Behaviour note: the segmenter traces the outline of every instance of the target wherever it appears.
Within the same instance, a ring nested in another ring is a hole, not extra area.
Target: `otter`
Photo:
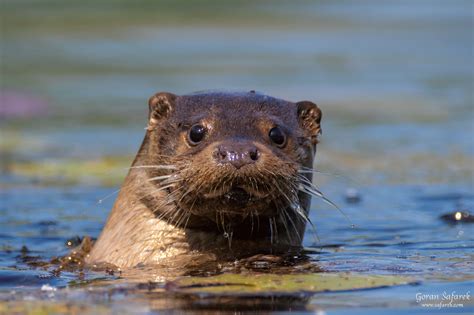
[[[312,167],[321,128],[321,112],[317,105],[309,101],[291,102],[255,92],[224,92],[208,91],[179,96],[165,92],[155,94],[149,100],[149,111],[145,137],[126,178],[104,228],[86,260],[87,263],[109,263],[122,268],[147,265],[161,265],[174,266],[193,263],[204,258],[212,260],[232,260],[259,254],[284,254],[300,248],[308,217],[311,195],[320,194],[312,184]]]

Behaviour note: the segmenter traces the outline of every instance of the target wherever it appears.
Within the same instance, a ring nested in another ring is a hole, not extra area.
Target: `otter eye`
[[[201,125],[195,125],[191,127],[188,137],[191,144],[195,145],[202,141],[205,135],[206,131],[205,127]]]
[[[270,138],[272,142],[281,147],[285,144],[286,140],[286,137],[282,130],[278,127],[273,127],[269,132],[269,138]]]

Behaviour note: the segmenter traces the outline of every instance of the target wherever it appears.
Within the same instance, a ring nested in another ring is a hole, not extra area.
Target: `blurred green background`
[[[342,174],[363,183],[454,183],[473,186],[474,121],[473,98],[473,1],[374,1],[155,1],[1,0],[1,118],[2,182],[6,186],[34,183],[57,185],[76,183],[118,185],[137,150],[144,132],[148,97],[160,90],[178,94],[207,89],[254,89],[278,97],[296,101],[306,99],[314,101],[323,109],[323,135],[316,166],[319,170],[333,174]]]

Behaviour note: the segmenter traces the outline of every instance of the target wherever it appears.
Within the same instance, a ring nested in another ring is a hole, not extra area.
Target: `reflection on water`
[[[309,255],[316,265],[330,272],[409,275],[421,281],[419,286],[324,294],[293,300],[261,299],[265,310],[315,310],[359,306],[403,308],[413,307],[416,292],[439,293],[445,290],[466,291],[472,287],[473,227],[467,223],[449,224],[439,217],[458,210],[474,212],[474,146],[472,12],[472,1],[316,1],[259,1],[232,3],[143,1],[133,2],[104,1],[99,4],[79,1],[59,2],[6,0],[2,2],[1,118],[2,139],[0,242],[0,298],[14,299],[10,291],[15,289],[18,299],[48,299],[52,294],[57,300],[92,301],[90,312],[105,312],[123,308],[142,311],[171,307],[165,299],[140,293],[128,298],[112,284],[128,285],[102,273],[87,273],[81,281],[75,273],[62,273],[59,278],[41,270],[30,270],[21,259],[23,245],[29,247],[28,256],[46,258],[66,253],[65,241],[77,235],[98,235],[115,195],[97,205],[97,201],[115,190],[101,185],[118,186],[142,138],[148,96],[159,90],[182,93],[211,88],[258,90],[290,100],[311,99],[323,109],[323,140],[318,149],[316,181],[357,226],[353,230],[341,214],[321,202],[314,202],[311,214],[317,236],[309,228],[304,242]],[[82,283],[86,289],[72,292],[41,290],[43,284],[61,288]],[[103,278],[112,286],[91,296],[85,292]],[[346,203],[346,188],[357,187],[361,201]],[[211,308],[217,301],[196,300],[194,309]],[[249,306],[243,298],[231,305]],[[170,303],[179,304],[179,296]]]
[[[310,228],[306,234],[305,241],[306,253],[315,264],[324,271],[335,272],[352,272],[373,275],[404,275],[423,281],[417,290],[444,290],[445,284],[434,284],[438,281],[457,282],[457,291],[468,290],[474,278],[472,265],[474,241],[473,227],[468,224],[449,225],[438,217],[457,207],[473,209],[474,195],[460,187],[408,187],[386,186],[361,192],[364,198],[359,204],[344,204],[342,194],[337,200],[356,227],[352,228],[337,211],[315,202],[311,214],[311,220],[316,223],[317,240]],[[1,297],[11,299],[34,295],[38,300],[43,298],[39,289],[46,285],[60,287],[93,284],[100,291],[93,294],[99,295],[104,294],[96,284],[108,285],[105,290],[118,300],[121,293],[109,286],[115,281],[122,291],[127,292],[135,299],[146,302],[146,294],[133,285],[101,272],[89,272],[85,276],[66,272],[57,277],[46,271],[29,269],[22,259],[21,246],[28,245],[30,257],[38,256],[45,259],[68,252],[64,242],[76,235],[98,235],[113,200],[107,200],[98,205],[97,200],[113,191],[98,187],[75,187],[67,189],[57,188],[11,189],[3,190],[1,197],[9,207],[0,221],[4,228],[0,236],[3,248],[0,255],[2,286]],[[311,298],[311,294],[302,299],[293,296],[290,302],[284,299],[268,304],[268,300],[254,301],[262,309],[289,309],[291,305],[304,309],[312,309],[321,303],[334,307],[348,307],[347,300],[325,295]],[[164,292],[161,284],[161,288],[152,295],[161,302],[160,309],[173,306],[214,308],[213,299],[193,302],[170,299]],[[380,289],[378,293],[384,301],[395,300],[403,306],[408,306],[414,298],[395,289]],[[56,298],[95,298],[104,303],[103,297],[87,297],[86,291],[68,297],[69,292],[56,292]],[[360,304],[373,307],[379,305],[379,301],[370,302],[370,293],[364,293]],[[247,302],[243,297],[235,297],[234,305],[240,305],[244,309]],[[352,301],[358,297],[343,292]],[[150,276],[156,281],[164,278],[153,277],[151,271]],[[16,295],[8,292],[13,289]],[[382,196],[385,203],[380,202]]]

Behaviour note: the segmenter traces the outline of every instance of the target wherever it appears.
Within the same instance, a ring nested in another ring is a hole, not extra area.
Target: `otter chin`
[[[174,265],[192,263],[198,257],[215,260],[230,260],[258,254],[282,254],[300,247],[308,217],[311,196],[320,194],[312,184],[312,167],[320,132],[321,112],[317,105],[309,101],[291,102],[255,92],[219,92],[211,91],[178,96],[164,91],[149,98],[148,124],[143,142],[125,180],[105,226],[87,259],[88,263],[110,263],[122,268],[146,264]]]

